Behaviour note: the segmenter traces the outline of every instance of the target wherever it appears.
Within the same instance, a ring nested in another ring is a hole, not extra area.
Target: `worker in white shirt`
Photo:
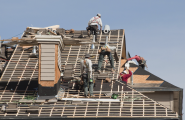
[[[97,41],[97,37],[98,25],[100,25],[100,31],[102,31],[102,25],[101,14],[98,13],[97,16],[94,17],[90,19],[88,23],[88,27],[86,28],[88,33],[88,37],[89,36],[91,35],[89,34],[94,32],[95,37],[95,41]]]
[[[111,71],[114,73],[115,70],[114,65],[114,59],[111,52],[112,51],[116,49],[117,48],[113,46],[109,46],[108,43],[108,37],[107,35],[105,44],[102,48],[101,46],[101,52],[99,53],[100,55],[99,54],[98,67],[98,72],[101,73],[101,68],[104,57],[106,54],[109,58],[110,63],[111,65],[111,69],[112,67]]]
[[[81,70],[82,78],[84,82],[84,96],[87,97],[88,93],[88,85],[89,87],[90,96],[93,97],[93,88],[94,84],[92,78],[92,63],[90,59],[90,55],[88,54],[86,54],[85,57],[85,59],[80,61],[80,66]]]
[[[136,64],[134,61],[126,61],[124,71],[127,69],[129,69],[130,65],[130,63],[137,65]]]

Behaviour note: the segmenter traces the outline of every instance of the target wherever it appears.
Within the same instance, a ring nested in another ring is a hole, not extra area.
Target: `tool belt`
[[[111,51],[108,47],[104,48],[106,47],[102,47],[98,50],[98,54],[99,54],[104,50],[107,52],[111,52]]]
[[[139,65],[145,65],[146,64],[146,60],[140,60],[138,61]]]

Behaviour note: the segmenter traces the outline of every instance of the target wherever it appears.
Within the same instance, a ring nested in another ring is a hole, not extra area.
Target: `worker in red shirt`
[[[120,76],[122,80],[122,81],[125,85],[124,86],[124,91],[127,91],[128,90],[126,85],[127,85],[128,78],[132,75],[132,73],[128,68],[129,74],[126,74],[128,73],[124,70],[121,74],[120,72]],[[126,69],[127,69],[127,68],[126,67]]]
[[[129,78],[132,74],[132,73],[128,68],[129,73],[128,75],[126,71],[122,71],[124,72],[120,73],[120,77],[122,78],[122,82],[126,84],[127,84],[128,77]]]
[[[128,59],[126,60],[128,61],[134,59],[136,59],[137,63],[138,61],[139,66],[143,68],[144,70],[146,65],[146,60],[144,58],[137,55],[135,55],[135,56]]]

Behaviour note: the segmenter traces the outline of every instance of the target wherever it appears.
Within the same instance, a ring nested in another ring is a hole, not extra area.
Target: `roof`
[[[135,89],[139,91],[181,91],[182,89],[170,83],[155,75],[146,70],[143,69],[137,65],[132,63],[130,63],[130,68],[132,72],[133,70],[133,84],[132,86],[130,81],[129,79],[130,86],[131,86]],[[144,78],[140,78],[140,77],[144,77],[142,76],[147,76]],[[138,78],[139,76],[139,81],[137,81],[137,76]],[[121,66],[124,67],[124,65]],[[135,77],[136,79],[134,79]]]
[[[1,111],[0,116],[3,118],[19,117],[34,118],[42,118],[44,117],[61,118],[127,118],[129,117],[134,118],[148,117],[149,118],[171,118],[178,119],[178,114],[169,109],[155,101],[142,94],[131,87],[126,85],[118,80],[118,74],[122,65],[121,58],[124,58],[126,56],[125,51],[126,50],[125,41],[124,30],[113,30],[108,34],[102,34],[98,35],[99,42],[104,42],[107,35],[111,43],[108,45],[117,47],[117,53],[119,60],[117,63],[115,61],[115,70],[116,70],[114,74],[110,73],[110,64],[105,64],[107,63],[103,61],[102,68],[103,73],[108,73],[107,76],[102,77],[108,77],[112,79],[111,83],[108,83],[101,79],[98,79],[99,75],[96,70],[96,67],[93,70],[93,75],[96,80],[94,90],[95,97],[93,99],[89,98],[84,98],[82,90],[76,90],[76,87],[74,83],[69,84],[64,81],[62,81],[61,87],[62,95],[59,100],[54,99],[41,101],[31,99],[37,97],[38,83],[38,58],[28,58],[28,55],[30,55],[32,49],[24,49],[23,47],[19,46],[16,47],[5,69],[0,81],[0,102],[10,107],[10,109],[8,108],[6,112]],[[73,64],[75,68],[73,77],[78,77],[80,73],[78,58],[83,58],[85,53],[89,53],[93,56],[91,59],[93,64],[97,67],[98,59],[98,48],[102,45],[94,43],[96,49],[90,49],[92,44],[78,45],[66,45],[62,51],[61,62],[63,69],[65,68],[65,65]],[[77,38],[83,35],[83,39],[89,39],[86,31],[76,31],[73,33],[65,34],[66,37],[71,38]],[[112,93],[117,93],[119,99],[112,99],[111,97]],[[11,107],[13,103],[16,103],[17,108],[11,109],[10,105]],[[64,30],[60,29],[59,31],[64,34]],[[162,79],[159,79],[159,83],[161,83]],[[147,72],[143,72],[149,76]],[[104,58],[108,60],[107,56]],[[79,101],[80,98],[84,100]],[[66,41],[66,44],[70,43]],[[140,73],[140,69],[138,72]]]

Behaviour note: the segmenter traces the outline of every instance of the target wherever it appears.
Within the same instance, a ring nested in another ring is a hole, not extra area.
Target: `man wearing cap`
[[[102,25],[101,14],[98,13],[97,16],[94,17],[90,19],[88,23],[88,27],[86,28],[88,33],[88,36],[90,36],[90,32],[94,33],[92,32],[94,32],[95,37],[95,41],[97,41],[97,37],[98,25],[100,25],[100,31],[102,31]]]
[[[82,78],[84,82],[84,96],[87,97],[88,93],[88,86],[89,88],[90,95],[92,98],[93,94],[93,88],[94,84],[92,78],[92,63],[90,59],[90,55],[89,54],[85,54],[85,59],[80,61],[80,66],[81,70]]]
[[[132,73],[128,68],[129,73],[128,75],[125,69],[121,74],[120,72],[120,76],[122,80],[122,81],[125,85],[124,86],[124,91],[127,91],[128,90],[126,85],[127,85],[128,78],[132,75]],[[126,67],[126,69],[127,69],[127,68]]]
[[[104,57],[106,54],[108,56],[110,63],[112,69],[111,70],[113,74],[115,70],[114,65],[114,59],[111,52],[112,51],[116,50],[116,47],[114,46],[109,46],[108,43],[108,36],[106,36],[106,38],[105,45],[101,47],[101,52],[99,53],[100,55],[99,54],[98,67],[98,73],[101,73],[101,68]],[[107,61],[106,59],[106,63],[109,63]]]
[[[135,64],[137,64],[133,61],[126,61],[124,70],[126,70],[126,68],[129,69],[130,65],[130,63]]]
[[[126,84],[127,84],[128,77],[129,78],[132,74],[132,73],[128,68],[129,73],[128,75],[125,69],[121,74],[120,72],[120,77],[122,78],[122,82]]]

